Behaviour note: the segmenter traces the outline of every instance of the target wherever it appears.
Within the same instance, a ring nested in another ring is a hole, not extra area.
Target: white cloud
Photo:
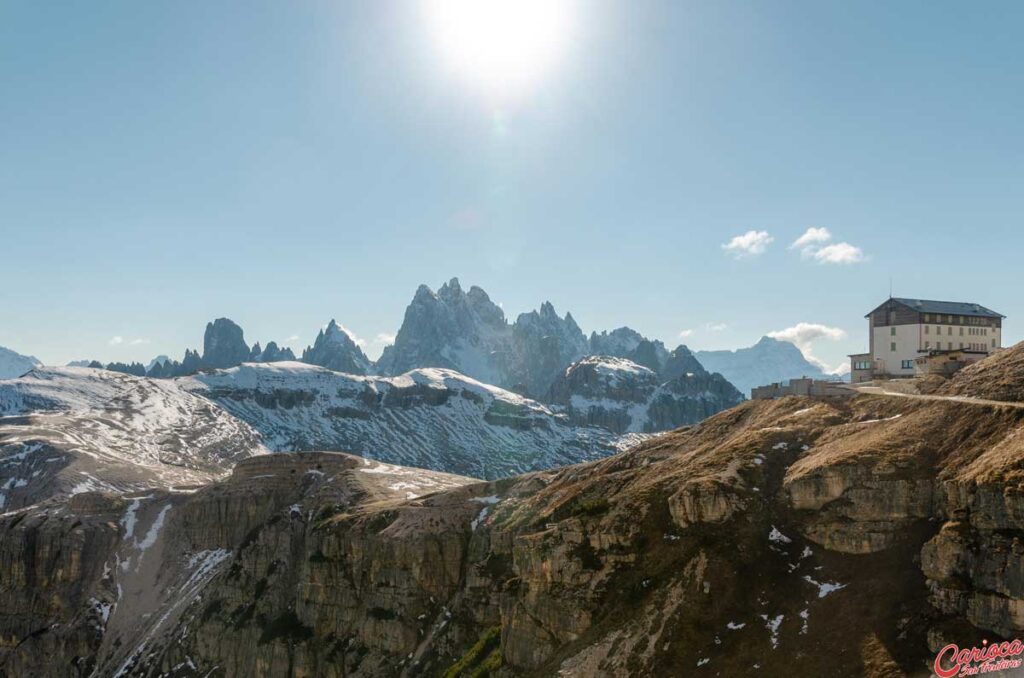
[[[851,264],[863,262],[866,258],[861,249],[846,242],[841,242],[824,246],[810,254],[818,263],[844,264]]]
[[[286,339],[286,341],[291,342],[295,342],[299,340],[301,338],[297,335],[292,335]]]
[[[794,326],[777,331],[769,332],[768,336],[777,339],[790,342],[803,349],[818,340],[825,339],[836,341],[845,338],[846,332],[841,329],[820,324],[801,322]]]
[[[721,246],[728,253],[738,259],[753,257],[764,253],[768,246],[775,240],[767,231],[761,231],[751,230],[741,235],[735,236],[727,243]]]
[[[725,323],[707,323],[705,326],[706,329],[711,332],[720,332],[726,330],[729,326]]]
[[[832,235],[828,228],[822,228],[810,227],[801,236],[790,245],[789,249],[800,249],[801,257],[813,260],[821,264],[851,264],[863,262],[867,258],[862,249],[847,242],[831,243]]]
[[[832,236],[828,229],[823,227],[819,228],[814,227],[810,227],[795,241],[791,244],[789,249],[801,249],[805,256],[811,253],[818,245],[829,242],[832,238]]]
[[[107,342],[111,345],[121,345],[124,341],[123,337],[119,336],[114,336]]]
[[[837,341],[844,339],[847,335],[846,331],[840,328],[828,326],[821,324],[801,322],[794,326],[777,331],[769,332],[767,336],[783,341],[787,341],[797,346],[809,362],[813,363],[829,374],[841,374],[843,369],[842,364],[837,368],[832,368],[813,355],[813,345],[820,340]]]
[[[376,342],[380,344],[394,344],[397,335],[392,334],[382,333],[378,333],[376,337]]]
[[[130,341],[128,345],[142,345],[150,343],[149,339],[137,338]]]
[[[683,338],[683,339],[691,337],[694,333],[694,329],[685,329],[679,332],[679,338]]]

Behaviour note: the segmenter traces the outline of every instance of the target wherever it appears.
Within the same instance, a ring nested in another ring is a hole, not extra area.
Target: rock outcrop
[[[202,360],[203,366],[209,368],[227,368],[236,366],[250,359],[250,349],[244,340],[243,330],[234,322],[226,318],[219,318],[207,324],[204,336]]]
[[[695,423],[741,402],[743,396],[720,375],[707,373],[684,346],[671,353],[662,366],[662,375],[627,359],[604,356],[591,356],[575,362],[560,374],[551,387],[549,401],[563,408],[570,420],[578,424],[600,426],[615,432],[657,432]]]

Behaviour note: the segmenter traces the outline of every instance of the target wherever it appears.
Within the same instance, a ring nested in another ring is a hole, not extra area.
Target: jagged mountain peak
[[[415,292],[413,302],[424,301],[436,300],[437,296],[431,288],[425,284],[420,284]]]
[[[438,296],[442,298],[457,298],[464,295],[461,285],[457,277],[453,277],[439,288],[438,292]]]
[[[331,370],[352,374],[364,375],[372,371],[372,363],[347,329],[332,318],[323,330],[319,331],[312,347],[307,347],[302,353],[302,361],[310,364],[324,367]],[[293,358],[289,349],[282,349],[279,353],[283,359],[288,360]],[[268,352],[272,345],[268,344]]]

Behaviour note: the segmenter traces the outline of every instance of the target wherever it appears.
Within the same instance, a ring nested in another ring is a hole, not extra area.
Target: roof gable
[[[958,302],[927,300],[907,298],[891,298],[873,310],[869,315],[877,311],[890,302],[894,302],[916,312],[944,315],[956,315],[974,317],[1005,318],[1005,316],[979,304],[967,302]]]

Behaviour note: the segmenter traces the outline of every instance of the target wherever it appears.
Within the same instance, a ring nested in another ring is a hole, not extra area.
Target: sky
[[[0,344],[55,365],[77,359],[140,361],[201,346],[205,322],[225,315],[242,325],[248,342],[274,340],[301,350],[332,317],[350,330],[374,358],[397,330],[418,284],[436,288],[452,276],[486,290],[511,319],[550,300],[561,314],[569,310],[586,333],[628,325],[671,346],[736,349],[769,334],[791,339],[832,368],[867,346],[866,313],[890,295],[981,302],[1006,315],[1006,343],[1022,339],[1021,256],[1024,252],[1024,2],[905,2],[550,1],[558,16],[506,16],[467,34],[436,0],[46,3],[11,0],[0,5]],[[488,52],[495,44],[512,50],[511,60]]]

